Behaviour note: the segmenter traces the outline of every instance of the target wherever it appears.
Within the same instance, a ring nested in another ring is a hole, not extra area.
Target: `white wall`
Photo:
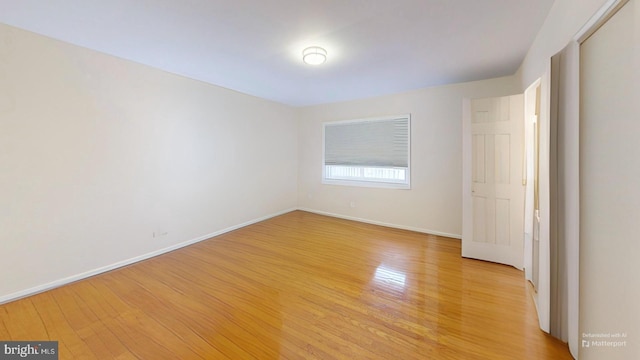
[[[77,276],[253,220],[293,208],[297,206],[297,121],[294,109],[67,44],[0,24],[0,255],[0,302],[46,287],[67,277]],[[154,232],[168,233],[164,236],[153,237]]]
[[[315,106],[299,109],[299,206],[304,209],[401,227],[459,238],[462,230],[462,100],[466,97],[484,97],[509,95],[518,93],[516,80],[513,76],[496,79],[429,88],[400,94],[354,101]],[[322,122],[395,115],[411,113],[411,165],[412,179],[411,190],[399,190],[329,185],[322,184]],[[350,207],[352,201],[356,207]]]
[[[606,0],[556,0],[536,38],[529,50],[517,74],[520,82],[520,90],[522,91],[542,75],[546,71],[550,57],[564,48],[568,43],[596,12],[599,9],[608,1]]]

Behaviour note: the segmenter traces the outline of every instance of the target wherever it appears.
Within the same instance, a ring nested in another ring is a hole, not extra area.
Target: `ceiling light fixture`
[[[327,51],[320,47],[316,46],[312,46],[307,48],[303,50],[303,62],[310,65],[320,65],[326,62],[327,55]]]

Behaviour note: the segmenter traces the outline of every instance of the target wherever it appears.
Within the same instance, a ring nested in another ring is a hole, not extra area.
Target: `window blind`
[[[325,165],[369,166],[376,167],[393,167],[408,168],[409,164],[409,116],[404,116],[378,120],[353,121],[325,124]]]

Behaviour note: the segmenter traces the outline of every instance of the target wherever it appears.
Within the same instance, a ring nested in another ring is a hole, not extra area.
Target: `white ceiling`
[[[370,97],[437,85],[498,77],[515,73],[555,0],[227,0],[0,0],[0,22],[89,48],[245,93],[291,105],[300,106]],[[309,45],[319,45],[328,50],[328,62],[320,68],[302,64],[301,51]]]

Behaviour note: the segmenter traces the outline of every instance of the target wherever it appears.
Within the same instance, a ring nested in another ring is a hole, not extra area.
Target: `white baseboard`
[[[306,208],[298,208],[298,210],[342,219],[355,221],[365,223],[399,229],[434,235],[456,239],[460,240],[462,236],[458,234],[453,234],[436,231],[432,230],[408,226],[401,225],[388,223],[360,218],[338,214],[322,211]]]
[[[158,250],[109,265],[57,280],[45,284],[30,288],[6,295],[0,297],[0,304],[6,303],[30,296],[97,275],[106,272],[167,253],[223,234],[250,225],[278,216],[297,210],[297,208],[292,208],[286,210],[258,218],[205,235]]]

